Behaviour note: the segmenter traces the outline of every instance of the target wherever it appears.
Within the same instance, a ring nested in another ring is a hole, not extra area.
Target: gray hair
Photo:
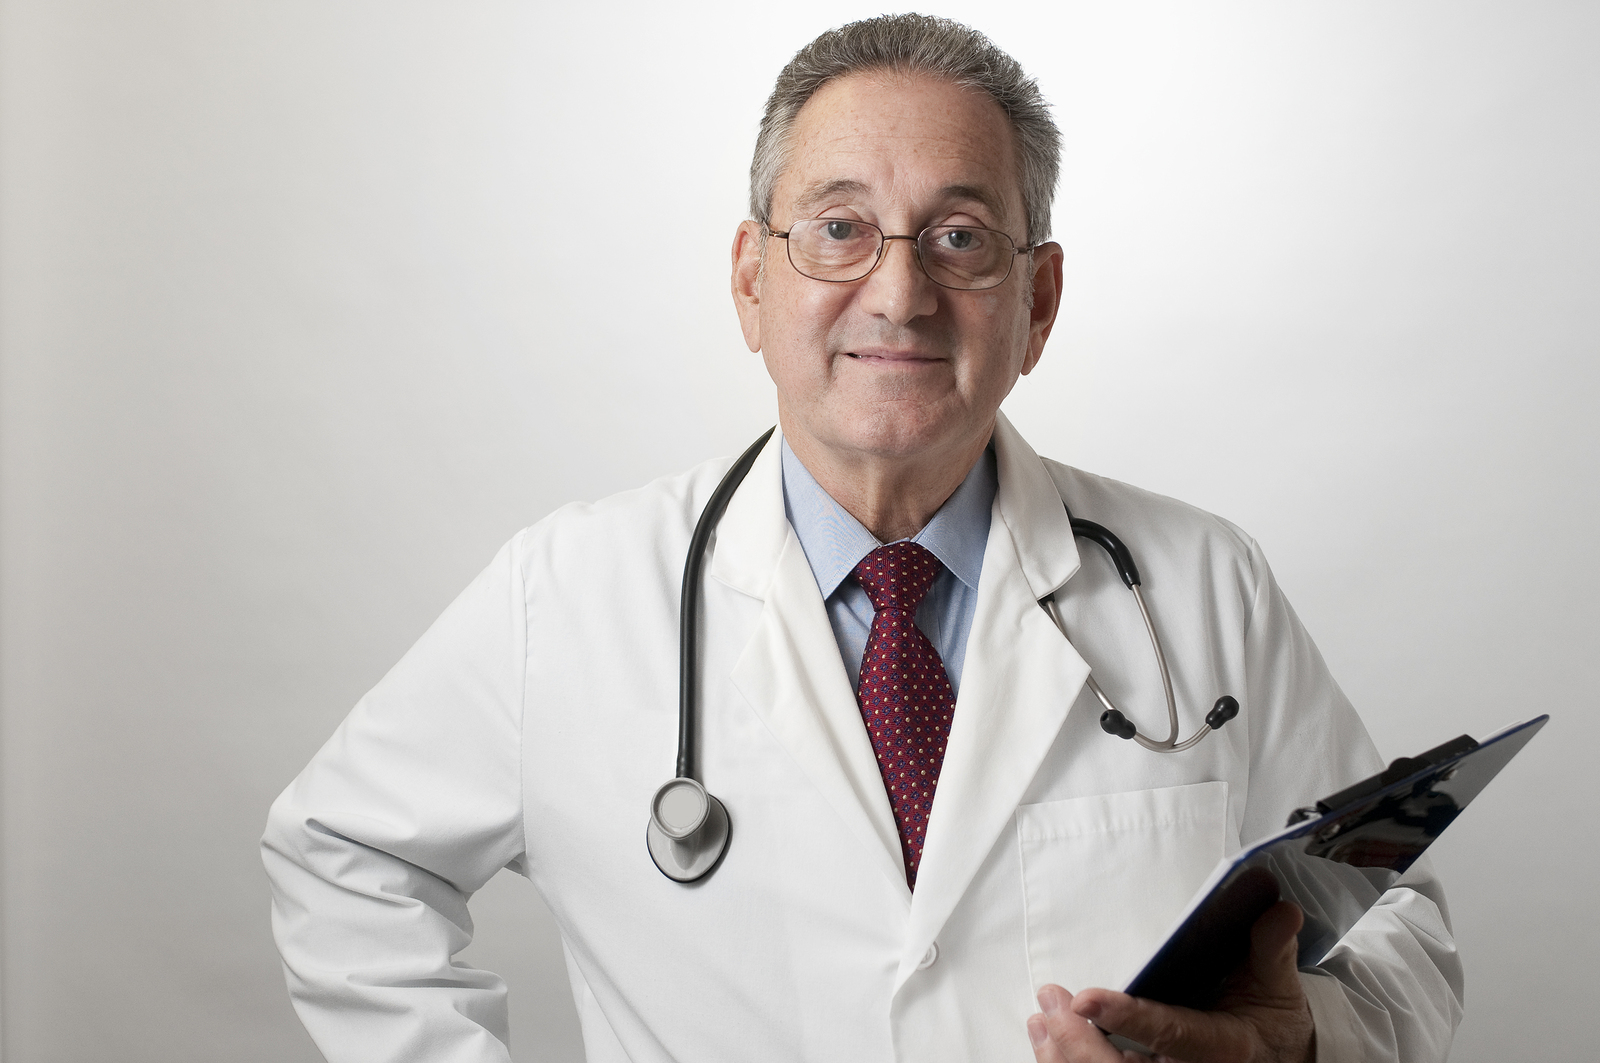
[[[900,14],[859,21],[827,31],[798,52],[779,75],[765,109],[751,167],[750,207],[752,217],[770,229],[774,185],[790,160],[791,137],[796,117],[815,92],[829,81],[858,73],[882,70],[944,78],[964,88],[986,92],[1009,117],[1017,146],[1017,161],[1030,245],[1049,236],[1051,205],[1058,176],[1060,135],[1034,79],[1028,78],[1019,64],[979,32],[951,20],[916,14]]]

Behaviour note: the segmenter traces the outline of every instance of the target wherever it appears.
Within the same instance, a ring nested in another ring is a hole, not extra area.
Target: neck
[[[786,441],[820,486],[881,542],[887,543],[917,535],[961,484],[987,446],[993,428],[958,444],[910,457],[835,451],[804,435],[790,434],[788,424],[783,424]]]

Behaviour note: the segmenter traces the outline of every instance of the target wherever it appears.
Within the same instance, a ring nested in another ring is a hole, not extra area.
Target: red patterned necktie
[[[861,667],[857,696],[899,829],[908,885],[914,889],[931,807],[950,731],[955,698],[944,664],[930,641],[914,624],[914,614],[944,566],[929,550],[915,543],[904,541],[876,548],[851,573],[872,601],[875,611]]]

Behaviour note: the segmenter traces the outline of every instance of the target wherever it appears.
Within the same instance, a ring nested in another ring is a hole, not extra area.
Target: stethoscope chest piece
[[[722,803],[693,778],[677,777],[663,784],[656,792],[651,802],[651,812],[647,832],[647,845],[653,861],[665,876],[679,882],[692,882],[708,874],[716,865],[726,849],[731,834],[729,817]]]

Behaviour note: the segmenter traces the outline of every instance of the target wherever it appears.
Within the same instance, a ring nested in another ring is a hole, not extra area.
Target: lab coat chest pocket
[[[1131,980],[1225,852],[1228,783],[1215,781],[1173,787],[1093,796],[1019,806],[1016,817],[1025,909],[1026,945],[1033,987],[1055,982],[1074,992],[1092,986],[1121,989]]]

